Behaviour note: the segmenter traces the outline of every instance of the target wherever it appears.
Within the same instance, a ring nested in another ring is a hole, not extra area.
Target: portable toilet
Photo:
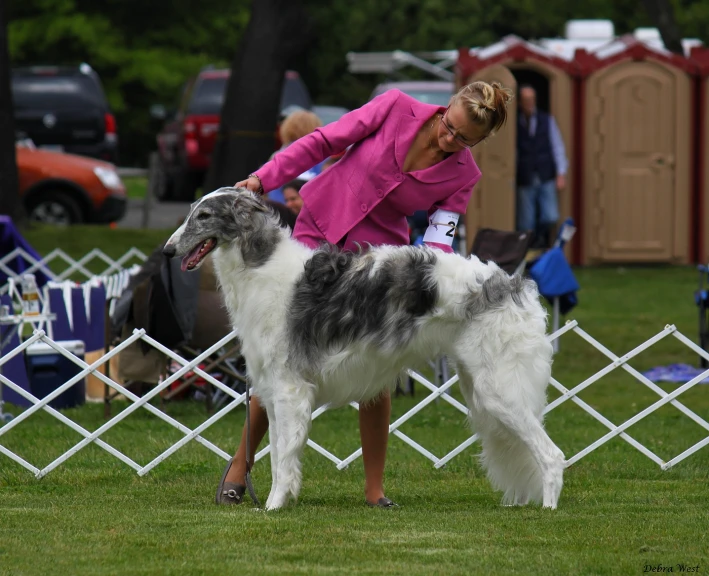
[[[693,107],[694,64],[687,58],[645,43],[634,36],[628,35],[593,50],[577,49],[574,60],[583,79],[580,93],[579,154],[582,186],[577,222],[580,231],[578,262],[583,263],[688,263],[692,257],[691,186],[694,112]]]

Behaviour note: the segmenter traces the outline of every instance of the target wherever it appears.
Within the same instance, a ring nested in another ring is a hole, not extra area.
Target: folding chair
[[[236,365],[240,358],[240,343],[236,342],[222,348],[210,357],[204,360],[199,366],[201,370],[216,377],[216,379],[238,392],[242,392],[247,382],[245,370],[239,370]],[[165,409],[166,404],[174,399],[182,397],[190,390],[194,390],[196,399],[205,399],[207,413],[212,414],[215,406],[220,404],[221,394],[217,395],[209,382],[204,382],[198,374],[189,372],[177,380],[170,389],[161,395],[161,409]],[[197,357],[202,351],[185,344],[177,352],[188,361]],[[166,373],[167,378],[183,366],[175,366],[173,371],[171,366]]]
[[[552,332],[559,330],[560,316],[567,313],[576,306],[578,302],[576,294],[580,287],[566,258],[563,251],[564,246],[574,236],[576,229],[573,219],[567,218],[559,229],[557,238],[553,247],[548,250],[532,263],[529,270],[529,275],[538,285],[540,294],[546,298],[552,305]],[[559,339],[553,341],[554,353],[559,351]]]
[[[534,237],[532,231],[505,231],[488,228],[482,228],[477,232],[470,252],[484,262],[492,261],[509,274],[523,274],[526,267],[526,257]]]

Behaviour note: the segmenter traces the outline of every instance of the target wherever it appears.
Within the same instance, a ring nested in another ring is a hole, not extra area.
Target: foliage
[[[15,65],[89,62],[100,74],[118,122],[123,164],[145,165],[159,124],[150,118],[149,107],[155,103],[175,105],[183,82],[206,64],[229,65],[250,17],[250,0],[154,0],[9,0],[11,64]],[[301,73],[318,103],[356,107],[363,103],[381,77],[374,75],[352,75],[347,72],[346,54],[350,51],[384,51],[398,49],[419,51],[487,45],[510,33],[529,39],[562,35],[565,22],[574,18],[607,18],[613,21],[618,33],[630,32],[636,27],[652,25],[638,0],[583,0],[574,4],[563,0],[399,0],[395,2],[336,0],[326,2],[307,0],[307,7],[315,25],[307,49],[293,59],[292,66]],[[672,0],[679,28],[685,36],[709,40],[709,4],[700,0]]]

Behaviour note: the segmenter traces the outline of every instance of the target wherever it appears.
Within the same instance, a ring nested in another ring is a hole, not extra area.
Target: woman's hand
[[[250,176],[245,180],[235,183],[234,188],[245,188],[253,192],[258,193],[262,191],[261,181],[255,176]]]

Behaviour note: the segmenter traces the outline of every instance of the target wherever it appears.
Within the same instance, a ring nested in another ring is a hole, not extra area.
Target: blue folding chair
[[[576,230],[573,219],[569,218],[560,227],[554,246],[539,257],[529,268],[529,275],[538,285],[540,294],[546,298],[552,305],[553,309],[552,316],[552,331],[554,332],[559,329],[560,315],[565,315],[579,303],[576,294],[580,287],[564,254],[563,247],[573,236]],[[558,340],[554,340],[554,351],[558,351]]]

